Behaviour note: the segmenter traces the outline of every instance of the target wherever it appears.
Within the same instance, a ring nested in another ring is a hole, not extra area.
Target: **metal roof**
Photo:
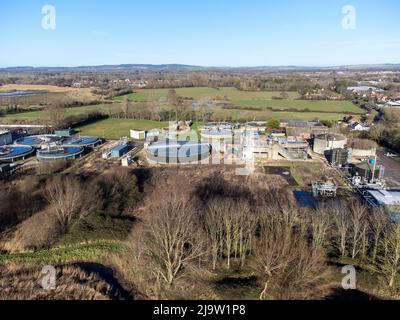
[[[389,206],[394,205],[400,205],[400,190],[368,190],[368,194],[374,198],[380,206],[381,205],[385,205]]]

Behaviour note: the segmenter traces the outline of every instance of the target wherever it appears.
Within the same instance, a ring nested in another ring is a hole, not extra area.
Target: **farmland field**
[[[296,92],[287,92],[289,99],[273,99],[273,97],[279,97],[280,92],[275,91],[259,91],[255,92],[249,91],[241,91],[231,87],[223,87],[218,89],[214,88],[200,87],[192,88],[180,88],[176,89],[177,94],[183,98],[196,100],[209,99],[223,99],[227,98],[230,102],[239,107],[262,108],[268,108],[279,111],[285,111],[293,109],[300,110],[306,110],[318,112],[327,112],[350,113],[363,114],[363,110],[349,101],[339,100],[331,101],[325,101],[297,100],[301,96]],[[148,101],[153,99],[161,102],[166,101],[168,93],[168,89],[141,89],[135,93],[127,95],[131,101],[140,102]],[[114,98],[118,101],[123,100],[124,96]]]
[[[95,111],[98,111],[106,114],[110,111],[114,111],[120,108],[119,104],[102,104],[98,105],[94,105],[78,107],[70,108],[65,109],[65,116],[77,115]],[[36,120],[44,117],[46,110],[36,110],[38,111],[22,112],[23,113],[8,114],[3,117],[3,119],[12,120]]]
[[[131,129],[145,130],[149,130],[155,128],[161,128],[169,126],[167,122],[161,122],[146,120],[117,119],[108,119],[99,121],[95,123],[91,124],[78,128],[79,134],[83,135],[101,137],[109,139],[119,139],[123,137],[129,137]]]

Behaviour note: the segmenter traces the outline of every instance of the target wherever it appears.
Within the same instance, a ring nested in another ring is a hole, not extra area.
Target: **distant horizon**
[[[230,68],[234,69],[247,68],[336,68],[372,66],[400,66],[400,60],[399,62],[377,63],[346,64],[342,65],[332,65],[328,64],[322,65],[257,65],[240,65],[236,66],[226,65],[203,65],[197,64],[175,63],[126,63],[108,64],[78,65],[37,65],[39,66],[31,65],[0,65],[0,69],[28,68],[40,69],[43,68],[49,68],[53,69],[58,68],[72,68],[70,69],[79,68],[101,67],[112,66],[178,66],[182,66],[204,68]]]

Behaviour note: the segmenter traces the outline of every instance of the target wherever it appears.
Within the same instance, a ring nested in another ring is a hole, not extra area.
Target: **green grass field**
[[[95,258],[109,252],[117,252],[123,249],[120,243],[116,241],[109,241],[104,240],[100,241],[96,241],[91,243],[85,243],[66,246],[34,252],[6,254],[0,254],[0,266],[9,263],[58,263],[72,261],[81,261]]]
[[[77,128],[80,135],[93,136],[116,140],[125,137],[130,137],[130,129],[149,130],[159,128],[168,127],[168,122],[161,122],[146,120],[116,119],[108,118],[110,119],[101,120],[94,123]],[[344,115],[333,113],[335,114],[304,113],[276,112],[272,113],[272,117],[277,119],[292,118],[298,118],[306,120],[322,119],[327,120],[338,120],[342,119]],[[271,117],[252,117],[252,115],[243,116],[244,119],[246,116],[249,121],[254,119],[259,120],[266,120]],[[201,124],[200,122],[195,122],[192,127],[196,132]]]
[[[282,100],[273,99],[274,96],[279,97],[280,92],[261,92],[241,91],[231,87],[225,87],[217,89],[206,87],[195,87],[193,88],[180,88],[176,89],[177,94],[182,97],[196,100],[207,99],[221,99],[228,98],[234,104],[240,107],[269,108],[279,111],[294,109],[301,110],[307,110],[318,112],[359,113],[359,115],[366,112],[349,101],[317,101],[297,100],[300,95],[296,92],[288,92],[288,99]],[[153,99],[161,102],[166,100],[168,93],[168,89],[141,89],[135,93],[127,95],[130,101],[139,102],[149,101]],[[125,96],[119,96],[114,99],[121,102]]]
[[[107,114],[112,111],[120,110],[120,104],[101,104],[99,105],[94,105],[78,107],[71,108],[67,108],[65,112],[65,116],[77,115],[97,111]],[[46,110],[37,110],[39,111],[34,111],[12,114],[8,114],[3,117],[3,119],[12,120],[35,120],[46,117]]]
[[[101,137],[109,139],[119,139],[123,137],[130,137],[130,129],[149,130],[155,128],[161,128],[169,126],[167,122],[161,122],[146,120],[117,119],[113,119],[109,119],[103,120],[78,128],[77,129],[80,135],[85,135],[90,136]]]

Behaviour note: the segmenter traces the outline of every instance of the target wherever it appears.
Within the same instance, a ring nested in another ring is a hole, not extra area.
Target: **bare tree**
[[[367,208],[359,202],[352,202],[349,209],[349,214],[350,236],[351,256],[354,260],[362,249],[363,245],[363,238],[366,238],[366,225],[367,220],[366,219]]]
[[[175,106],[178,106],[179,102],[179,99],[175,89],[169,89],[167,97],[168,102]]]
[[[319,208],[311,213],[311,222],[312,232],[313,244],[315,248],[320,248],[325,246],[327,242],[331,226],[330,212],[323,208]]]
[[[266,296],[271,282],[277,274],[289,265],[294,258],[292,254],[293,244],[291,240],[292,235],[289,231],[279,227],[276,230],[273,226],[273,230],[264,231],[260,238],[256,240],[255,246],[256,270],[263,281],[263,289],[260,294],[260,299],[264,299]]]
[[[332,203],[328,209],[332,214],[334,225],[334,231],[336,240],[336,244],[342,257],[346,257],[348,240],[350,230],[349,215],[347,208],[341,203],[337,204]]]
[[[201,237],[198,236],[199,229],[196,225],[196,221],[193,206],[180,199],[169,199],[160,202],[147,221],[146,228],[143,237],[143,241],[146,254],[152,266],[152,271],[157,279],[161,278],[168,286],[172,286],[175,281],[184,275],[186,269],[193,260],[197,259],[204,254],[203,246],[201,241]]]
[[[250,208],[246,202],[238,202],[231,199],[215,199],[210,202],[208,209],[205,213],[204,222],[205,229],[208,236],[210,245],[213,267],[215,270],[217,261],[220,257],[225,257],[228,270],[231,266],[231,261],[232,257],[240,260],[240,264],[243,268],[247,257],[251,251],[252,247],[252,240],[255,230],[257,221],[255,215],[250,210]]]
[[[382,241],[383,245],[386,249],[378,258],[379,263],[380,271],[386,280],[390,290],[395,290],[398,286],[396,279],[398,278],[400,270],[400,222],[395,223],[387,233]]]
[[[266,299],[269,290],[273,288],[277,289],[280,295],[285,298],[296,296],[301,292],[312,287],[324,275],[325,267],[323,254],[319,251],[309,246],[305,237],[298,234],[292,229],[288,228],[284,223],[272,224],[266,229],[261,228],[259,237],[257,238],[255,246],[255,262],[256,270],[263,283],[263,288],[260,294],[260,299]]]
[[[55,211],[61,228],[64,233],[67,230],[74,218],[79,217],[79,215],[84,213],[81,210],[83,206],[82,202],[84,195],[80,182],[76,179],[69,177],[61,178],[60,176],[56,176],[46,184],[45,196],[49,203]]]
[[[121,105],[122,111],[124,115],[125,118],[128,118],[129,106],[129,101],[128,96],[124,96],[124,97],[123,101]]]
[[[65,119],[65,106],[63,102],[59,101],[45,108],[43,112],[43,116],[45,120],[49,121],[49,124],[54,128],[58,128],[63,126]]]
[[[369,219],[369,223],[371,231],[372,241],[372,249],[371,258],[374,263],[376,260],[380,243],[385,231],[388,227],[389,222],[388,215],[385,210],[380,208],[375,208],[371,213]]]

